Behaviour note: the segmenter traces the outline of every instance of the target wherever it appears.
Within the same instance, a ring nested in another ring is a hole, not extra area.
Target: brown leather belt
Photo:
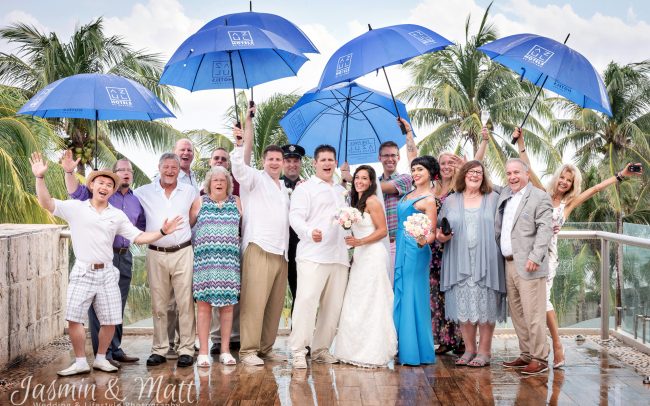
[[[100,263],[96,264],[91,264],[91,269],[94,270],[100,270],[105,268],[105,265],[103,263]]]
[[[508,255],[510,256],[504,256],[504,259],[507,261],[514,261],[513,255]]]
[[[153,245],[148,245],[148,248],[155,251],[168,253],[172,253],[178,251],[191,245],[191,240],[189,240],[185,242],[178,245],[176,245],[168,247],[160,247]]]
[[[123,255],[130,251],[128,247],[119,248],[116,248],[114,247],[113,249],[114,253],[121,255]]]

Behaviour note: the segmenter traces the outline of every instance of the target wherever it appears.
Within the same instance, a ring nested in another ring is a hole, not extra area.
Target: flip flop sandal
[[[488,366],[490,365],[491,357],[491,356],[484,354],[479,354],[471,360],[467,365],[467,366],[477,368]]]
[[[209,356],[207,355],[199,355],[197,359],[197,366],[201,368],[209,368],[211,365],[211,361]]]
[[[465,352],[460,358],[455,361],[455,365],[460,366],[465,366],[478,354],[474,353]]]
[[[236,361],[230,353],[221,353],[219,357],[219,361],[224,365],[235,365],[236,363]]]

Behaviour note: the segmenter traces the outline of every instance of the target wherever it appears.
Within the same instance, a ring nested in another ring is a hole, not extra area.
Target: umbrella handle
[[[255,107],[255,102],[252,100],[250,100],[249,103],[249,108]],[[250,118],[255,117],[255,114],[252,110],[250,113]]]
[[[405,126],[403,122],[398,118],[399,125],[402,133],[404,135],[408,134]]]

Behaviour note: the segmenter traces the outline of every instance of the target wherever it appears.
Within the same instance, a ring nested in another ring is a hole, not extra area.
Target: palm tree
[[[568,113],[568,118],[555,120],[551,127],[551,134],[557,136],[565,134],[558,142],[558,150],[575,149],[575,161],[581,168],[598,166],[598,173],[602,179],[613,176],[628,162],[642,162],[646,168],[650,167],[650,76],[650,59],[642,62],[622,66],[611,61],[604,73],[604,82],[608,92],[612,113],[612,118],[588,109],[584,109],[565,100],[555,102],[565,108]],[[623,233],[623,220],[650,223],[648,190],[650,186],[647,176],[641,179],[619,184],[605,191],[600,209],[616,222],[616,233]],[[619,243],[616,253],[616,306],[621,307],[621,290],[623,262],[623,248]]]
[[[470,33],[471,15],[467,18],[465,26],[465,45],[456,44],[442,51],[423,55],[404,64],[413,76],[413,84],[398,96],[406,101],[414,101],[419,107],[408,112],[416,125],[436,128],[419,143],[421,153],[435,155],[445,150],[462,150],[468,141],[475,155],[481,140],[482,115],[489,114],[487,125],[493,131],[487,152],[486,163],[489,168],[503,176],[505,159],[517,153],[509,144],[510,133],[520,123],[532,101],[535,89],[529,82],[519,82],[517,77],[505,67],[493,62],[477,48],[497,38],[496,27],[486,22],[491,5],[486,10],[475,35]],[[526,132],[527,147],[545,161],[552,169],[560,158],[547,135],[543,124],[536,117],[546,120],[551,118],[551,111],[543,100],[535,105],[534,114],[529,117]]]
[[[0,37],[17,47],[17,54],[0,53],[0,82],[24,89],[26,97],[30,97],[46,85],[62,78],[81,73],[109,73],[126,77],[138,82],[153,92],[165,103],[173,108],[178,107],[170,88],[157,84],[163,67],[160,55],[132,49],[120,36],[104,36],[102,17],[76,29],[69,42],[62,42],[55,32],[47,34],[40,32],[36,27],[21,23],[12,24],[0,30]],[[173,140],[180,135],[172,127],[159,122],[127,121],[99,122],[99,158],[103,165],[111,165],[118,156],[112,141],[119,141],[136,147],[158,151],[170,150]],[[92,127],[89,120],[73,119],[53,119],[49,120],[65,138],[65,147],[72,149],[77,157],[82,157],[77,171],[83,175],[93,149]],[[143,173],[136,173],[136,180],[142,177]]]
[[[22,116],[16,116],[16,112],[27,100],[23,90],[16,88],[0,85],[0,223],[54,223],[55,219],[50,213],[40,207],[34,193],[35,192],[29,157],[33,151],[43,151],[45,156],[53,158],[54,151],[60,150],[63,145],[62,140],[48,122],[39,118],[34,119]],[[46,177],[47,186],[52,196],[65,199],[67,194],[63,180],[63,172],[60,166],[50,163],[50,175]]]

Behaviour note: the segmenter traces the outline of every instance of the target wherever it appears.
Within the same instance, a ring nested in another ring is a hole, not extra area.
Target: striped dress
[[[204,194],[194,231],[193,244],[194,249],[193,296],[195,300],[207,302],[216,307],[237,304],[240,291],[240,249],[239,228],[240,216],[234,196],[229,196],[221,208],[208,196]]]

